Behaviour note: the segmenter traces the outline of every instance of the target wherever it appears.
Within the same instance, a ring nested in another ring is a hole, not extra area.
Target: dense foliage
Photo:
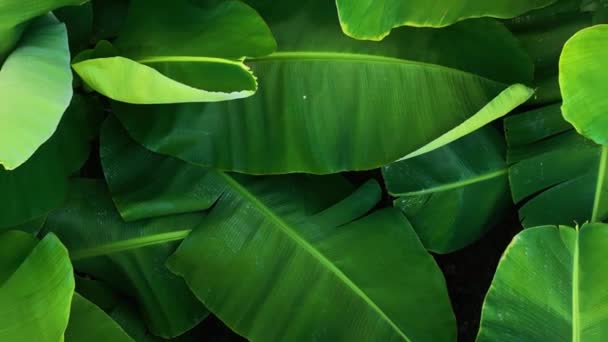
[[[303,1],[231,0],[0,0],[0,341],[46,342],[103,341],[211,341],[244,338],[254,341],[456,341],[459,327],[437,255],[458,252],[476,242],[511,210],[517,210],[522,228],[502,256],[481,310],[477,341],[608,341],[608,289],[604,283],[608,251],[608,177],[608,24],[607,0],[309,0]],[[216,317],[234,333],[221,335],[204,323]]]

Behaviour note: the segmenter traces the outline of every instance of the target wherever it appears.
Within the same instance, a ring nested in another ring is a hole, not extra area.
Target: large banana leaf
[[[161,218],[127,223],[123,222],[113,206],[105,185],[101,182],[90,180],[78,180],[73,183],[70,199],[66,205],[50,214],[44,227],[44,232],[53,232],[59,236],[69,250],[75,268],[79,271],[105,281],[119,292],[135,299],[150,329],[154,334],[164,337],[173,337],[181,334],[193,327],[207,315],[206,309],[194,297],[182,279],[171,274],[164,266],[165,259],[173,252],[177,241],[184,238],[205,217],[201,213],[167,216]]]
[[[160,155],[147,150],[132,140],[120,123],[114,116],[110,116],[103,125],[101,136],[100,156],[105,176],[111,192],[113,200],[123,219],[130,221],[146,218],[204,210],[209,208],[221,194],[222,188],[209,187],[209,184],[216,184],[218,176],[216,171],[189,164],[171,157]]]
[[[77,293],[74,293],[71,306],[70,317],[65,336],[65,342],[80,342],[84,341],[97,342],[135,342],[117,323],[98,307]]]
[[[74,290],[74,280],[72,266],[69,259],[67,251],[57,237],[51,234],[47,236],[39,242],[32,236],[24,232],[11,231],[0,233],[0,341],[23,342],[37,341],[42,342],[56,342],[61,341],[67,325],[72,295]]]
[[[486,127],[433,152],[410,159],[387,165],[383,169],[383,175],[388,192],[396,198],[394,205],[403,211],[427,249],[438,253],[449,253],[464,247],[476,240],[485,233],[488,227],[499,219],[510,203],[504,143],[503,138],[494,127]]]
[[[512,194],[514,202],[520,205],[519,215],[524,227],[530,227],[548,224],[571,224],[589,221],[601,221],[608,218],[608,181],[606,164],[608,159],[608,148],[598,145],[576,133],[562,117],[559,104],[556,104],[505,119],[506,138],[509,146],[508,161],[511,165],[509,173]]]
[[[69,65],[70,56],[65,26],[57,21],[51,14],[34,20],[25,31],[15,50],[10,54],[0,70],[0,133],[0,166],[8,170],[15,169],[29,159],[34,153],[55,131],[60,120],[72,97],[72,76]]]
[[[0,170],[0,202],[4,205],[0,206],[0,230],[21,225],[33,221],[37,222],[51,210],[63,204],[68,188],[68,178],[80,168],[89,155],[89,141],[97,134],[101,118],[101,109],[98,103],[90,98],[75,96],[61,121],[57,130],[51,138],[39,148],[28,161],[13,171]]]
[[[350,340],[373,341],[450,341],[455,338],[455,324],[442,275],[432,257],[427,253],[404,216],[397,209],[385,209],[361,218],[380,199],[380,189],[376,182],[368,182],[350,196],[338,202],[328,203],[327,196],[334,192],[331,186],[320,186],[314,179],[297,176],[262,178],[225,175],[228,187],[205,221],[190,234],[168,261],[169,268],[184,277],[199,299],[232,329],[253,341],[299,341],[311,340],[336,341]]]
[[[336,0],[341,25],[344,32],[349,36],[360,39],[381,40],[390,33],[393,28],[406,25],[420,27],[444,27],[465,19],[489,16],[497,18],[512,18],[532,10],[552,4],[555,0],[454,0],[448,2],[441,0]]]
[[[181,104],[143,107],[116,103],[114,110],[133,138],[155,152],[170,155],[201,166],[255,174],[270,174],[300,172],[324,174],[348,170],[373,169],[415,152],[426,145],[425,152],[450,142],[509,112],[532,95],[532,90],[520,85],[509,86],[473,74],[437,65],[414,61],[407,58],[436,62],[435,53],[449,45],[447,38],[434,49],[428,31],[420,31],[419,46],[426,54],[398,39],[377,44],[357,42],[341,36],[338,26],[323,16],[314,17],[305,6],[302,11],[294,13],[287,22],[271,22],[282,51],[272,55],[247,60],[259,78],[261,87],[257,95],[242,100],[210,104]],[[456,60],[446,59],[445,64],[456,65]],[[326,50],[312,49],[313,44]],[[442,139],[432,142],[443,134]]]
[[[608,224],[584,224],[580,230],[564,226],[556,227],[543,226],[525,230],[518,235],[507,249],[501,260],[483,307],[481,325],[477,341],[528,341],[532,342],[559,341],[604,341],[608,339],[608,290],[605,285],[607,276],[604,265],[608,255]]]
[[[200,5],[190,1],[176,0],[169,7],[164,0],[136,0],[131,2],[127,21],[115,44],[122,56],[89,59],[75,63],[73,67],[82,79],[93,89],[115,100],[137,104],[223,101],[251,96],[257,88],[256,78],[242,62],[242,57],[266,55],[274,50],[275,43],[267,26],[255,11],[239,1],[223,1],[212,7]]]
[[[559,78],[563,102],[562,111],[565,119],[573,125],[579,133],[599,144],[608,145],[608,98],[607,94],[608,88],[605,81],[608,77],[608,67],[605,63],[608,58],[608,50],[606,46],[608,42],[608,25],[598,25],[580,31],[569,40],[564,47],[559,64],[560,71]]]

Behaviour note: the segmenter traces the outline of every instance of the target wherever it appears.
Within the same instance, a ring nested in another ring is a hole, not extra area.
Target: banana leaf
[[[608,25],[597,25],[578,32],[566,43],[560,57],[559,67],[560,69],[559,82],[563,100],[562,111],[564,118],[574,126],[579,133],[601,145],[608,145],[608,97],[606,96],[607,88],[605,80],[608,76],[608,66],[604,63],[608,58],[608,51],[605,47],[608,42]]]
[[[104,281],[122,295],[134,298],[151,332],[159,336],[167,338],[178,336],[190,329],[203,319],[208,313],[204,306],[197,301],[182,279],[172,274],[164,265],[165,260],[174,250],[178,241],[184,238],[205,216],[200,212],[125,223],[120,217],[113,205],[105,184],[100,181],[79,179],[73,182],[69,199],[65,206],[52,212],[47,219],[42,234],[53,232],[62,239],[69,251],[75,269],[82,273]]]
[[[380,43],[358,42],[343,36],[335,21],[310,9],[328,8],[312,1],[310,6],[297,7],[285,20],[270,21],[271,28],[277,39],[280,51],[271,55],[246,60],[259,78],[260,90],[251,98],[220,103],[142,106],[114,103],[114,111],[133,138],[152,151],[172,156],[201,166],[252,174],[275,174],[299,172],[326,174],[349,170],[364,170],[376,168],[406,156],[411,157],[441,147],[507,113],[532,96],[533,90],[518,84],[511,86],[469,73],[431,63],[441,62],[451,66],[463,65],[475,68],[461,57],[439,61],[434,55],[449,48],[454,31],[448,31],[443,39],[428,31],[419,31],[419,40],[391,40]],[[532,76],[529,59],[517,74]],[[437,39],[441,44],[430,44]]]
[[[430,27],[444,27],[469,18],[487,17],[502,18],[513,18],[532,10],[548,6],[557,0],[495,0],[491,1],[475,0],[457,0],[448,2],[439,0],[410,0],[406,1],[396,0],[336,0],[341,25],[344,33],[356,39],[381,40],[388,35],[393,28],[401,26]]]
[[[608,158],[608,148],[598,145],[575,132],[563,118],[560,111],[560,103],[507,118],[505,122],[506,137],[508,145],[509,178],[514,202],[520,206],[519,213],[520,219],[524,227],[531,227],[549,224],[571,225],[588,221],[602,221],[608,218],[608,181],[606,165]]]
[[[439,253],[449,253],[465,247],[480,238],[492,224],[498,221],[511,203],[505,158],[504,139],[494,127],[486,127],[428,154],[390,164],[382,168],[384,180],[389,194],[396,198],[392,204],[403,211],[423,243],[428,250]]]
[[[74,279],[72,266],[66,249],[55,235],[51,234],[40,241],[28,233],[16,231],[0,232],[0,340],[4,341],[27,342],[31,341],[50,342],[57,342],[63,339],[63,335],[68,323],[71,301],[74,290]]]
[[[605,285],[606,271],[602,266],[608,256],[608,225],[593,223],[584,225],[579,230],[564,226],[546,226],[527,229],[514,238],[502,257],[483,306],[481,324],[477,341],[481,342],[488,341],[603,341],[608,339],[608,291]]]
[[[0,202],[4,203],[0,210],[0,231],[9,229],[35,231],[40,227],[47,213],[63,204],[68,190],[69,177],[78,171],[89,155],[89,142],[97,133],[102,117],[102,110],[99,103],[91,98],[86,98],[78,95],[73,98],[56,131],[50,139],[39,148],[29,160],[15,170],[10,171],[0,170]]]
[[[364,216],[380,198],[380,187],[372,180],[349,196],[336,202],[328,201],[328,195],[335,193],[330,185],[321,187],[310,177],[292,175],[270,178],[255,178],[233,175],[225,178],[229,186],[205,220],[182,243],[168,261],[168,268],[184,277],[198,298],[233,330],[253,341],[341,340],[418,341],[450,341],[455,339],[455,324],[443,278],[432,257],[427,253],[404,216],[396,209],[386,209]]]
[[[65,335],[65,342],[79,342],[83,341],[98,342],[135,342],[120,326],[101,309],[77,293],[74,293],[71,306],[70,317]]]
[[[69,65],[70,56],[65,26],[50,14],[36,19],[30,23],[20,39],[16,48],[8,57],[0,70],[0,141],[0,167],[11,171],[26,162],[42,144],[50,138],[55,131],[72,97],[72,76]],[[0,17],[0,22],[3,22],[4,12]]]
[[[217,183],[211,179],[218,179],[217,171],[190,164],[174,158],[157,154],[147,150],[132,140],[120,123],[114,116],[110,116],[104,123],[101,134],[100,143],[100,157],[104,172],[114,203],[120,214],[125,221],[132,221],[147,218],[205,210],[212,206],[221,194],[222,189],[207,186]]]
[[[211,7],[184,0],[176,0],[169,7],[164,0],[136,0],[131,2],[126,21],[115,44],[121,56],[88,59],[74,63],[73,68],[88,86],[102,94],[115,100],[138,104],[223,101],[251,96],[257,89],[256,78],[242,62],[243,56],[260,56],[274,51],[275,43],[267,26],[255,11],[240,1],[224,1]]]

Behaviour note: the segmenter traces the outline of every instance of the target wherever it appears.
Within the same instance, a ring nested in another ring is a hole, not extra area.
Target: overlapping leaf
[[[579,231],[566,226],[554,227],[547,226],[528,229],[516,236],[506,251],[501,260],[484,304],[480,329],[477,341],[602,341],[608,338],[608,291],[604,285],[607,274],[603,266],[608,255],[608,224],[585,224]]]
[[[608,25],[597,25],[580,31],[567,42],[560,57],[560,88],[563,99],[562,111],[565,119],[573,125],[579,133],[599,144],[608,145],[608,95],[608,88],[605,81],[608,76],[608,66],[604,63],[608,58],[608,51],[605,47],[608,42]]]
[[[89,141],[97,134],[101,118],[101,109],[98,103],[92,99],[75,95],[70,106],[63,117],[58,129],[50,139],[38,149],[28,161],[13,171],[0,170],[0,200],[3,204],[0,208],[0,230],[24,224],[33,221],[38,221],[51,210],[62,205],[66,195],[68,186],[68,178],[74,173],[78,171],[89,155]]]
[[[151,150],[203,166],[254,174],[270,174],[300,172],[324,174],[348,170],[374,169],[412,153],[432,150],[450,142],[509,112],[532,95],[532,90],[520,85],[510,86],[454,69],[413,61],[405,58],[436,61],[433,49],[428,48],[429,33],[421,32],[420,47],[427,46],[426,55],[398,40],[380,44],[356,42],[342,36],[335,22],[321,16],[315,17],[305,8],[291,17],[289,23],[279,21],[271,26],[282,51],[269,56],[251,59],[247,62],[258,75],[261,88],[255,96],[242,100],[210,104],[181,104],[143,107],[116,103],[114,110],[133,138]],[[458,64],[457,58],[444,61],[449,65]],[[314,2],[318,8],[328,7]],[[439,40],[448,46],[449,40]]]
[[[56,233],[69,249],[71,258],[77,270],[105,281],[119,292],[136,300],[149,328],[154,334],[165,337],[178,336],[193,327],[207,315],[207,311],[191,293],[182,279],[171,274],[164,266],[165,259],[173,252],[177,242],[185,237],[205,217],[200,212],[125,223],[114,208],[104,182],[89,180],[76,180],[73,184],[69,201],[64,207],[53,212],[47,219],[43,231]]]
[[[68,322],[71,300],[74,289],[74,280],[72,267],[66,250],[57,237],[51,234],[47,236],[39,242],[32,236],[24,232],[11,231],[0,233],[0,309],[0,341],[24,341],[56,342],[61,341]]]
[[[57,21],[51,14],[35,20],[30,24],[19,42],[19,46],[10,54],[0,69],[0,136],[0,167],[11,170],[16,168],[28,160],[41,145],[53,135],[65,110],[70,102],[72,95],[72,76],[69,65],[70,57],[65,26]]]
[[[69,321],[65,335],[65,342],[79,342],[83,341],[100,342],[135,342],[119,325],[97,306],[75,292],[72,302]]]
[[[218,178],[217,171],[186,163],[171,157],[160,155],[149,151],[132,140],[116,118],[112,116],[105,122],[102,130],[100,154],[105,176],[115,204],[123,219],[128,221],[174,214],[179,214],[208,209],[220,196],[223,189],[208,186],[215,183],[212,179]]]
[[[486,127],[433,152],[385,166],[383,170],[383,176],[389,193],[396,198],[394,205],[403,211],[427,249],[441,253],[448,253],[464,247],[476,240],[498,219],[510,203],[503,137],[499,135],[494,127]]]
[[[410,0],[406,1],[398,0],[336,0],[342,28],[346,34],[359,39],[381,40],[390,33],[393,28],[406,25],[420,27],[444,27],[465,19],[482,17],[513,18],[534,9],[541,8],[551,4],[557,0],[495,0],[491,1],[477,0],[456,0],[448,2],[440,0]]]
[[[147,1],[137,0],[131,3],[126,23],[115,43],[121,56],[90,59],[76,62],[73,66],[81,78],[93,89],[115,100],[137,104],[223,101],[251,96],[257,89],[256,79],[251,72],[242,62],[242,57],[266,55],[274,50],[275,43],[266,25],[253,9],[238,1],[224,1],[212,7],[184,0],[175,1],[169,7],[164,0]]]
[[[197,296],[232,329],[254,341],[287,340],[394,340],[439,341],[455,339],[455,328],[443,279],[431,256],[427,254],[405,217],[397,209],[385,209],[361,218],[379,199],[380,189],[376,183],[370,182],[342,201],[327,205],[325,194],[333,192],[331,187],[320,188],[314,179],[292,176],[272,178],[254,178],[234,176],[225,179],[230,186],[201,225],[188,236],[168,262],[169,268],[184,277]],[[351,319],[343,319],[347,310]],[[246,285],[238,279],[248,279]]]
[[[589,220],[600,221],[608,218],[608,181],[606,164],[608,159],[607,149],[577,134],[568,123],[562,119],[559,103],[505,119],[506,138],[509,145],[508,161],[511,165],[509,173],[512,194],[514,202],[521,205],[519,215],[524,227],[530,227],[548,224],[565,224],[582,223]]]

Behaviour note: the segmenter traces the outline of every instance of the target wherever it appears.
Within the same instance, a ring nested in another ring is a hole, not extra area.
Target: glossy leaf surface
[[[602,221],[608,218],[608,179],[607,175],[608,149],[592,142],[576,133],[568,123],[561,116],[559,103],[512,117],[505,120],[506,137],[509,145],[508,160],[511,165],[509,172],[512,196],[515,203],[520,205],[519,215],[524,227],[530,227],[549,224],[572,224],[590,221]]]
[[[195,298],[182,280],[169,272],[164,266],[165,259],[173,252],[177,242],[185,237],[205,216],[200,213],[196,213],[125,223],[116,211],[105,186],[102,182],[89,180],[77,180],[73,184],[69,202],[62,208],[55,211],[48,217],[44,228],[44,232],[53,232],[59,236],[68,248],[76,269],[81,272],[105,281],[123,295],[133,297],[141,310],[149,328],[154,334],[165,337],[173,337],[181,334],[194,326],[207,315],[207,311]]]
[[[608,51],[605,47],[608,42],[608,25],[598,25],[580,31],[569,40],[564,47],[560,60],[560,87],[563,99],[562,111],[565,119],[573,125],[579,133],[599,144],[608,145],[608,96],[606,96],[608,89],[605,82],[608,77],[608,67],[605,63],[608,58]]]
[[[342,28],[349,36],[360,39],[381,40],[390,33],[393,28],[401,26],[432,27],[444,27],[469,18],[487,17],[504,18],[513,18],[531,10],[549,5],[557,0],[496,0],[492,1],[476,0],[456,0],[447,2],[440,0],[410,0],[406,1],[398,0],[336,0]]]
[[[36,19],[28,26],[16,48],[8,57],[0,70],[0,141],[0,165],[9,170],[15,169],[29,159],[34,153],[55,131],[60,120],[72,97],[72,76],[69,64],[70,57],[65,26],[50,15]]]
[[[403,211],[427,249],[438,253],[448,253],[464,247],[476,240],[499,218],[510,202],[507,173],[507,168],[504,157],[505,151],[503,139],[493,127],[486,127],[435,151],[410,159],[389,164],[383,168],[383,176],[389,193],[396,198],[393,205]]]
[[[323,197],[332,192],[331,187],[321,188],[309,178],[290,176],[271,178],[238,177],[225,178],[230,186],[202,224],[193,231],[168,261],[169,268],[184,277],[199,299],[232,329],[253,341],[304,340],[317,340],[448,341],[455,339],[455,326],[443,278],[433,259],[424,249],[405,217],[397,209],[386,209],[362,217],[379,200],[380,190],[375,182],[368,182],[350,196],[333,204]],[[346,320],[343,312],[349,312]],[[239,279],[248,279],[246,284]]]
[[[324,174],[348,170],[363,170],[376,168],[424,148],[428,151],[450,142],[509,112],[532,96],[532,90],[520,85],[512,87],[458,70],[407,59],[438,62],[431,56],[448,45],[449,31],[435,50],[428,48],[432,36],[426,31],[420,33],[418,43],[426,54],[414,49],[406,49],[398,39],[377,44],[357,42],[341,36],[338,26],[325,16],[315,17],[308,11],[296,11],[290,21],[271,21],[271,27],[277,38],[280,52],[268,56],[251,59],[247,62],[258,76],[260,90],[255,96],[242,100],[211,104],[185,104],[141,107],[116,104],[114,110],[133,138],[151,150],[203,166],[254,174],[270,174],[300,172]],[[444,64],[474,67],[462,58],[446,59]],[[527,75],[527,68],[518,75]]]
[[[608,292],[603,284],[606,277],[606,270],[602,266],[608,256],[608,224],[586,224],[578,231],[567,226],[553,227],[547,226],[528,229],[517,235],[502,257],[490,289],[485,300],[479,334],[477,341],[593,341],[602,341],[608,338]]]
[[[51,234],[47,236],[39,242],[26,233],[13,231],[0,233],[1,256],[8,258],[0,263],[0,311],[0,340],[5,341],[25,342],[29,341],[52,342],[60,341],[67,326],[71,300],[74,289],[74,280],[72,266],[69,259],[67,251],[57,237]]]
[[[148,1],[138,0],[131,3],[129,15],[116,43],[121,56],[91,59],[77,62],[73,66],[75,70],[91,88],[115,100],[131,103],[144,104],[223,101],[247,97],[253,94],[257,88],[255,77],[239,58],[246,56],[266,55],[274,50],[275,43],[266,25],[253,9],[238,1],[228,1],[219,3],[213,7],[200,5],[183,0],[179,0],[168,6],[161,0]]]

